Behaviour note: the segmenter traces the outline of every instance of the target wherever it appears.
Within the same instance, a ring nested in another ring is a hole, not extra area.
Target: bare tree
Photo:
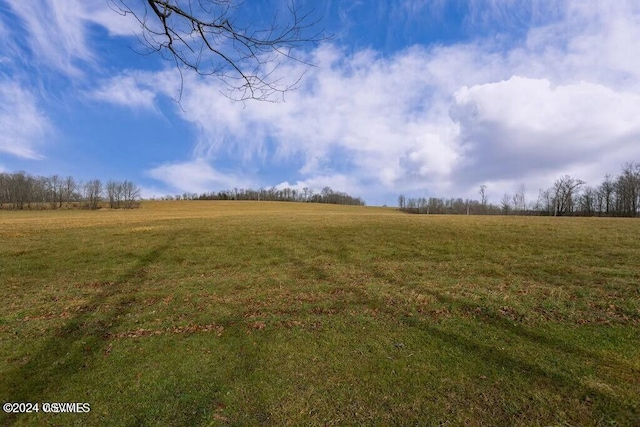
[[[527,209],[526,194],[526,189],[525,184],[521,183],[516,193],[519,205],[516,209],[519,209],[521,213],[525,213]]]
[[[516,213],[520,214],[524,214],[526,210],[526,203],[525,188],[524,184],[520,184],[516,192],[512,195],[513,208]]]
[[[405,196],[401,194],[398,197],[398,205],[401,210],[405,208],[406,200]]]
[[[75,179],[71,176],[67,176],[63,183],[64,193],[64,198],[67,204],[71,203],[72,199],[74,199],[74,195],[77,189],[77,185]]]
[[[309,44],[314,44],[326,39],[322,31],[315,31],[318,21],[313,19],[311,11],[303,12],[293,2],[289,4],[286,17],[282,17],[276,12],[269,24],[262,28],[254,28],[253,24],[243,24],[237,13],[236,0],[109,0],[112,9],[123,15],[132,15],[139,22],[141,30],[140,39],[151,52],[157,52],[174,62],[179,70],[186,69],[201,75],[213,75],[218,77],[228,86],[226,95],[236,100],[254,99],[270,100],[273,94],[282,94],[296,86],[300,78],[290,83],[283,82],[275,72],[283,59],[303,60],[293,55],[293,50]]]
[[[115,181],[111,180],[107,182],[106,187],[107,198],[108,198],[110,209],[119,209],[123,198],[123,188],[122,183]]]
[[[609,174],[606,174],[604,180],[598,189],[599,193],[600,203],[601,205],[600,210],[604,209],[604,214],[609,215],[613,207],[613,195],[615,190],[615,186]]]
[[[552,191],[554,195],[554,216],[566,215],[572,213],[574,208],[574,198],[576,195],[577,191],[585,182],[579,179],[566,175],[555,181]]]
[[[504,193],[504,194],[501,200],[501,205],[502,213],[506,215],[508,215],[510,210],[511,198],[511,197],[508,193]]]
[[[101,181],[97,180],[88,181],[84,184],[79,184],[71,175],[63,179],[58,175],[47,177],[30,175],[24,172],[17,172],[12,174],[0,173],[0,208],[5,208],[22,209],[28,208],[41,209],[47,207],[54,209],[60,208],[64,202],[69,203],[73,200],[85,202],[78,205],[86,208],[97,209],[103,195],[103,187]],[[125,181],[124,183],[115,182],[116,187],[120,187],[121,199],[125,200],[127,207],[137,207],[140,196],[140,188],[132,182]],[[112,196],[108,193],[114,181],[110,181],[107,190],[107,195]]]
[[[102,199],[103,188],[101,180],[96,179],[86,182],[83,187],[85,203],[85,207],[93,210],[98,209],[99,203]]]
[[[50,205],[52,209],[56,209],[58,206],[58,200],[61,199],[60,193],[61,189],[61,181],[59,175],[53,175],[46,181],[48,185],[48,198]]]
[[[479,186],[479,190],[478,192],[481,197],[481,203],[483,214],[486,210],[487,200],[486,190],[487,186],[483,184]]]
[[[137,185],[130,181],[125,180],[122,184],[122,190],[124,206],[127,209],[135,208],[141,195],[141,190]],[[188,201],[188,196],[186,192],[183,198]]]
[[[13,174],[9,176],[9,200],[13,205],[14,209],[23,210],[26,204],[29,209],[33,198],[33,190],[35,179],[31,176],[22,171]]]
[[[0,208],[2,208],[3,204],[8,202],[8,197],[10,184],[9,182],[9,178],[8,174],[0,173]]]
[[[586,186],[582,191],[582,193],[578,199],[578,209],[581,215],[586,216],[590,216],[594,215],[597,209],[597,190],[590,186]]]
[[[629,162],[624,165],[622,172],[615,183],[614,188],[616,195],[616,210],[619,215],[633,217],[638,215],[640,206],[640,163]]]
[[[429,212],[428,201],[426,197],[420,197],[418,201],[418,209],[419,213],[424,214],[428,214]]]

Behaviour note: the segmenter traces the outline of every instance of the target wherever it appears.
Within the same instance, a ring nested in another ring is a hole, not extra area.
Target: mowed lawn
[[[640,220],[626,219],[406,215],[390,209],[285,203],[184,201],[178,202],[144,202],[138,210],[23,212],[0,211],[0,396],[2,402],[88,402],[92,411],[82,414],[0,414],[0,425],[155,425],[159,426],[238,425],[640,425]]]

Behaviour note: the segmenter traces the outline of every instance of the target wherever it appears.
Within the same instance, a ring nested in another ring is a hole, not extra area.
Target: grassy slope
[[[640,221],[623,219],[411,216],[385,209],[256,202],[157,202],[133,211],[0,212],[0,400],[21,402],[79,401],[91,403],[91,414],[59,415],[46,414],[0,415],[0,424],[109,425],[395,424],[494,425],[640,425]]]

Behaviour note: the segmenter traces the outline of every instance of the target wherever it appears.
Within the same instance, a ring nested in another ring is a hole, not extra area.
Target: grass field
[[[390,209],[260,202],[145,202],[140,209],[111,211],[0,212],[0,395],[2,402],[89,402],[89,414],[0,414],[0,425],[460,425],[640,425],[640,220],[625,219],[450,216],[406,215]]]

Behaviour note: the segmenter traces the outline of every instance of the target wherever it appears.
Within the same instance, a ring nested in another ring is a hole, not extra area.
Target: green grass
[[[90,414],[0,414],[1,425],[488,425],[640,426],[640,221],[629,219],[434,216],[403,215],[390,209],[259,202],[194,202],[145,202],[138,211],[0,212],[0,401],[5,402],[90,402]]]

